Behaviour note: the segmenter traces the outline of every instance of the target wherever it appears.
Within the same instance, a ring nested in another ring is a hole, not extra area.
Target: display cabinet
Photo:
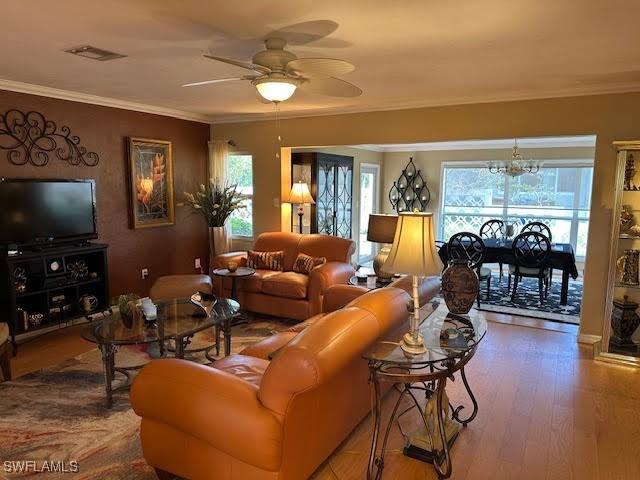
[[[640,140],[629,142],[613,142],[617,153],[615,185],[615,198],[612,219],[607,299],[600,350],[597,355],[597,359],[640,366],[640,313],[637,309],[640,305],[640,282],[639,273],[640,251]]]
[[[316,203],[305,207],[303,219],[309,218],[309,225],[303,224],[303,233],[322,233],[347,238],[352,238],[352,201],[353,179],[353,157],[317,152],[297,152],[292,155],[292,182],[303,181],[309,183],[311,194]],[[292,228],[298,222],[296,214],[292,214]]]

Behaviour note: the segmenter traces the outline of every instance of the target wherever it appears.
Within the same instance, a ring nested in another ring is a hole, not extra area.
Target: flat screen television
[[[85,180],[33,179],[0,179],[0,244],[33,245],[82,241],[97,238],[95,181],[90,179]]]

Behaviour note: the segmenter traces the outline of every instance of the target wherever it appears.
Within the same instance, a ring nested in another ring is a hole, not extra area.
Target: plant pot
[[[442,294],[448,309],[451,313],[458,314],[466,314],[471,310],[479,292],[479,281],[475,272],[470,268],[468,260],[459,259],[451,261],[449,265],[442,275]]]
[[[209,241],[210,257],[210,262],[212,263],[215,256],[230,251],[230,241],[228,237],[226,227],[209,227],[208,230]]]

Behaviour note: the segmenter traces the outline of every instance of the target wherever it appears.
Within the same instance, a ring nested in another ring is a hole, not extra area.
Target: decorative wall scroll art
[[[172,144],[168,141],[137,138],[129,138],[130,203],[132,224],[133,229],[172,225],[175,223],[174,216],[174,196],[173,173]]]
[[[43,114],[35,111],[30,111],[26,113],[16,109],[11,109],[2,114],[0,112],[0,149],[7,150],[7,160],[17,166],[29,164],[39,167],[43,167],[49,163],[50,155],[54,154],[59,159],[67,162],[72,165],[96,166],[99,162],[99,156],[94,152],[88,152],[86,148],[80,144],[80,137],[71,134],[71,129],[67,126],[58,127],[55,122],[46,119]]]
[[[393,208],[397,213],[416,210],[420,211],[425,211],[430,199],[430,192],[422,175],[413,162],[413,158],[410,156],[410,161],[402,172],[397,181],[394,182],[389,192],[389,199]]]

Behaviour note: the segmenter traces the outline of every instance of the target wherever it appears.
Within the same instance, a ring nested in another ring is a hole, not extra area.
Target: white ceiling
[[[345,59],[356,64],[356,71],[343,77],[365,90],[361,98],[341,99],[299,92],[281,106],[283,117],[463,103],[640,90],[640,30],[636,21],[640,16],[639,0],[402,0],[277,0],[273,1],[163,0],[31,0],[3,2],[0,24],[3,39],[0,60],[0,88],[78,99],[87,94],[91,102],[144,108],[185,117],[223,121],[273,117],[273,108],[258,101],[250,82],[235,82],[185,89],[183,83],[247,73],[241,69],[201,58],[200,53],[208,49],[219,55],[248,59],[268,32],[305,21],[317,31],[334,30],[328,36],[310,44],[289,48],[299,56],[327,56]],[[64,49],[86,44],[124,54],[128,57],[104,63],[63,53]],[[57,89],[43,90],[33,85]]]

